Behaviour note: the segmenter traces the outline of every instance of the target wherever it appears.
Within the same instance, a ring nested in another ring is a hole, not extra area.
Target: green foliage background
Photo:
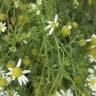
[[[22,4],[21,8],[22,10],[14,8],[13,5],[12,0],[0,0],[0,12],[6,14],[8,18],[4,20],[8,25],[8,29],[6,33],[0,34],[0,64],[6,68],[6,63],[10,60],[14,60],[16,63],[20,57],[21,58],[24,59],[26,55],[27,56],[31,59],[31,64],[29,65],[22,65],[23,68],[27,68],[31,70],[31,72],[28,76],[29,80],[29,83],[25,86],[21,86],[20,87],[18,83],[13,83],[8,87],[10,88],[14,88],[18,90],[20,92],[21,96],[54,96],[54,93],[62,88],[62,89],[66,90],[70,87],[73,91],[74,92],[74,96],[91,96],[91,92],[89,88],[85,87],[87,72],[88,67],[92,65],[88,63],[87,57],[86,59],[87,53],[87,47],[81,48],[78,43],[79,39],[83,37],[85,38],[90,37],[90,35],[96,31],[96,4],[95,0],[92,1],[94,1],[92,5],[88,4],[87,0],[78,0],[79,4],[77,8],[75,10],[74,8],[73,1],[75,0],[43,0],[43,2],[41,6],[39,6],[40,11],[40,15],[36,15],[36,13],[35,12],[29,13],[26,12],[26,7],[30,2],[35,3],[37,2],[34,0],[21,0]],[[46,26],[46,20],[49,20],[54,18],[55,14],[58,14],[59,17],[60,27],[67,24],[69,22],[78,22],[79,27],[77,28],[79,29],[72,29],[71,35],[70,36],[65,38],[60,35],[61,29],[57,28],[55,32],[50,36],[46,36],[47,31],[43,30]],[[10,52],[9,47],[12,47],[10,46],[14,46],[18,49],[17,50],[16,52]],[[38,52],[35,57],[31,51],[34,48],[35,48],[40,52]],[[24,20],[23,22],[18,19],[21,15],[25,16]],[[22,43],[25,39],[28,43],[26,44]],[[12,19],[14,23],[16,24],[12,24]]]

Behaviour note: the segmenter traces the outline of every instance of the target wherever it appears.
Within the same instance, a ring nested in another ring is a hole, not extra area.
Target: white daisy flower
[[[96,34],[94,34],[90,37],[92,38],[86,39],[87,42],[92,42],[92,46],[96,45]]]
[[[12,80],[15,80],[17,78],[20,85],[25,84],[25,86],[28,81],[27,76],[26,78],[25,74],[30,73],[30,70],[26,70],[22,71],[22,69],[20,67],[21,63],[21,59],[20,58],[16,66],[17,67],[12,68],[8,68],[10,72],[7,73],[7,75],[11,75],[12,76]]]
[[[58,15],[55,15],[54,21],[47,21],[48,25],[49,26],[45,27],[45,30],[50,29],[49,33],[47,34],[50,35],[54,32],[54,30],[57,26],[58,28],[59,23],[57,22],[58,20]]]
[[[11,77],[7,76],[5,71],[4,70],[3,71],[1,67],[0,70],[0,87],[1,89],[5,87],[6,85],[7,87],[9,83],[10,84],[12,80]]]
[[[56,92],[55,96],[73,96],[73,93],[71,89],[68,89],[65,93],[63,89],[61,89],[60,92]]]
[[[95,56],[89,55],[88,55],[90,63],[96,62],[96,58],[93,57]]]
[[[90,76],[89,74],[87,80],[86,78],[87,82],[86,86],[89,86],[93,92],[96,92],[96,76],[94,74],[90,74]]]
[[[0,22],[0,32],[5,32],[7,28],[6,25],[6,23]]]
[[[96,65],[94,65],[93,68],[88,68],[88,72],[91,74],[89,74],[87,79],[85,80],[87,80],[87,84],[85,84],[85,86],[89,86],[92,91],[92,95],[96,96],[96,78],[95,74],[96,70]]]

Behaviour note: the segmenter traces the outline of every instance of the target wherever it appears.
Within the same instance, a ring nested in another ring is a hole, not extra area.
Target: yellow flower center
[[[56,28],[57,27],[57,23],[53,21],[51,24],[51,27]]]
[[[96,58],[96,48],[92,48],[90,51],[90,55],[94,56],[92,57],[95,58]]]
[[[96,37],[93,37],[92,40],[92,44],[95,45],[96,45]]]
[[[13,68],[12,72],[12,76],[17,77],[21,76],[22,74],[22,70],[20,68],[14,67],[16,68]]]
[[[0,79],[0,87],[8,86],[6,85],[8,84],[7,80],[3,79]]]
[[[96,84],[96,79],[92,79],[94,80],[90,80],[89,83],[93,85]]]

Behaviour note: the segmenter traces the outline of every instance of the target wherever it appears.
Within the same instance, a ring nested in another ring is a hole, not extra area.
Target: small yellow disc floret
[[[13,68],[12,72],[12,76],[17,77],[21,76],[22,74],[22,70],[20,68],[14,67],[16,68]]]
[[[96,84],[96,79],[92,79],[94,80],[90,80],[89,83],[93,85]]]

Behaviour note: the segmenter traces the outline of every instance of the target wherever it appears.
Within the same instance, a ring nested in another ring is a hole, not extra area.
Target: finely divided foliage
[[[0,0],[0,96],[96,96],[96,0]]]

